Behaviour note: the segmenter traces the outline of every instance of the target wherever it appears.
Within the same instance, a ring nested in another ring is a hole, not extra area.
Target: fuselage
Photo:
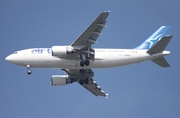
[[[60,68],[65,69],[63,68],[70,69],[81,69],[100,68],[109,68],[121,66],[128,65],[141,62],[148,60],[156,59],[169,54],[171,52],[167,51],[163,51],[162,53],[153,54],[151,55],[147,53],[147,50],[124,49],[111,49],[99,48],[95,48],[95,59],[93,62],[91,59],[90,64],[91,65],[82,67],[79,65],[80,61],[81,60],[77,60],[62,58],[52,56],[51,52],[51,48],[30,48],[32,49],[28,49],[17,51],[5,58],[7,60],[12,63],[17,65],[27,67],[25,66],[30,65],[32,69],[33,68]]]

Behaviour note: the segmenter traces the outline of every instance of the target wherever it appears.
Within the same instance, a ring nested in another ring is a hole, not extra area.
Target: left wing
[[[84,47],[91,47],[91,43],[92,44],[96,43],[96,41],[99,35],[101,35],[101,30],[102,32],[103,27],[108,27],[104,24],[106,24],[106,19],[108,16],[110,12],[111,11],[105,11],[101,13],[89,27],[71,44],[71,46]]]
[[[68,74],[72,82],[77,82],[92,93],[93,94],[96,96],[105,96],[107,99],[108,95],[108,94],[105,93],[96,83],[92,78],[94,76],[94,72],[90,69],[79,69],[81,70],[75,69],[61,69],[64,71]]]
[[[69,54],[62,57],[61,58],[69,59],[80,60],[90,60],[94,61],[95,53],[94,49],[91,48],[91,45],[95,43],[99,35],[101,35],[101,32],[104,27],[108,27],[106,25],[106,20],[108,16],[110,13],[110,11],[105,11],[101,13],[87,29],[74,41],[71,45],[66,47],[66,53]],[[88,66],[89,65],[89,61],[86,65]],[[59,50],[59,47],[56,49]],[[55,55],[55,56],[59,57],[56,55]],[[54,48],[56,47],[55,45]],[[82,65],[84,65],[83,63]]]

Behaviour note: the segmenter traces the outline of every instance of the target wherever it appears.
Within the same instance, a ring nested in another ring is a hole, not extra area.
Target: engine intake
[[[51,78],[51,85],[54,86],[60,86],[72,83],[71,79],[67,76],[69,75],[53,75]]]
[[[52,49],[52,56],[63,57],[67,56],[68,54],[72,54],[76,52],[76,50],[71,46],[52,46],[51,51]]]

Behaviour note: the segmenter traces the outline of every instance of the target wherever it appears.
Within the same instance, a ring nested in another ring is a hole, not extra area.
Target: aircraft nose
[[[8,56],[4,59],[9,62],[12,62],[14,60],[11,55]]]

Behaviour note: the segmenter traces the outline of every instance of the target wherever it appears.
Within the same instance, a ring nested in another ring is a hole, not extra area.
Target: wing
[[[73,82],[77,82],[89,91],[96,96],[105,96],[107,99],[108,94],[105,93],[96,83],[92,78],[94,76],[94,72],[90,69],[79,69],[81,70],[75,69],[61,69],[64,71],[69,75],[72,81]],[[85,77],[87,79],[88,77],[88,83],[84,82],[82,83],[82,79],[84,81]]]
[[[83,84],[82,86],[88,90],[93,94],[96,96],[103,96],[107,98],[108,97],[108,93],[106,93],[100,88],[101,87],[97,85],[95,81],[91,78],[90,79],[90,80],[88,84]],[[81,81],[78,81],[80,85],[81,85],[80,82]]]
[[[72,43],[70,47],[72,47],[69,49],[73,49],[73,51],[69,51],[73,53],[67,55],[63,57],[60,58],[70,59],[79,60],[84,60],[86,59],[94,61],[95,52],[93,48],[91,48],[91,45],[95,43],[96,43],[96,41],[99,35],[101,35],[101,32],[104,27],[108,27],[106,25],[106,20],[108,16],[110,13],[110,11],[105,11],[101,13],[87,29]]]
[[[110,12],[111,11],[105,11],[101,13],[89,27],[71,44],[71,46],[86,47],[91,47],[91,43],[92,44],[96,43],[96,41],[99,35],[101,35],[101,30],[102,32],[103,27],[108,27],[104,24],[106,24],[106,19],[108,16]]]

